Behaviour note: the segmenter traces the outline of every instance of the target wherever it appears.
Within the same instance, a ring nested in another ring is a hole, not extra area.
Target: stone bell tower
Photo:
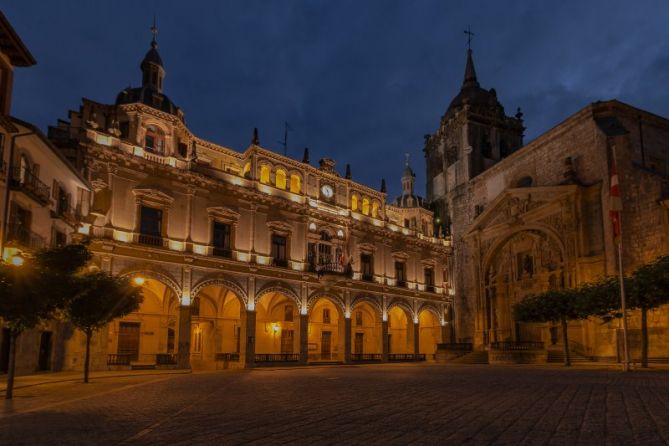
[[[442,225],[445,232],[450,234],[456,197],[461,186],[522,146],[524,128],[520,108],[514,118],[507,116],[503,107],[498,100],[494,89],[487,90],[481,87],[478,81],[470,48],[467,52],[464,80],[459,93],[452,100],[435,133],[425,136],[424,150],[427,168],[427,198],[434,210],[437,224]]]

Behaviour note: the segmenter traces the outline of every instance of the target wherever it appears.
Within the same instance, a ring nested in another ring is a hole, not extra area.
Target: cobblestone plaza
[[[91,395],[83,384],[53,384],[17,390],[14,412],[6,405],[0,421],[0,443],[7,445],[70,444],[329,444],[665,444],[669,438],[669,373],[658,369],[624,375],[619,369],[588,366],[572,369],[542,366],[397,365],[319,367],[288,369],[266,369],[145,377],[139,381],[96,380],[91,386],[104,385],[97,394]]]

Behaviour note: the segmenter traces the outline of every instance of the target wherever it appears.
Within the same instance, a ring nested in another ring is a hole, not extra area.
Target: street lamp
[[[134,284],[138,286],[142,286],[145,282],[145,280],[144,278],[140,276],[135,276],[133,280]]]
[[[12,256],[10,261],[12,265],[16,266],[18,267],[23,265],[25,261],[25,259],[19,254],[15,254],[17,255]]]

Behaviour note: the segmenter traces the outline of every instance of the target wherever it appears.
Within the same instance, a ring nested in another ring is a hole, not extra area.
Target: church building
[[[556,327],[549,324],[524,324],[513,321],[511,307],[527,296],[555,288],[572,287],[617,273],[617,258],[609,215],[611,164],[617,162],[622,194],[623,259],[625,272],[630,273],[639,266],[669,252],[668,209],[669,120],[615,100],[589,104],[528,144],[523,144],[523,122],[520,110],[513,116],[507,116],[493,89],[487,90],[480,86],[469,49],[462,87],[450,104],[435,133],[426,136],[424,151],[427,163],[427,197],[444,229],[453,239],[452,269],[457,339],[461,342],[472,342],[475,349],[488,351],[525,342],[536,342],[559,351]],[[589,320],[569,323],[569,340],[577,354],[590,359],[620,359],[622,336],[620,323]],[[669,357],[669,311],[660,308],[650,315],[650,358]],[[639,314],[631,311],[630,328],[632,352],[637,356],[640,343]]]

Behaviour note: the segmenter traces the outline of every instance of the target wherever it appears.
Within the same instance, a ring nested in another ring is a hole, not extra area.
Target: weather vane
[[[157,44],[156,37],[158,33],[158,29],[156,25],[156,17],[154,14],[153,20],[153,24],[151,28],[150,29],[152,33],[153,37],[152,40],[152,44]]]
[[[469,25],[467,29],[468,30],[464,30],[464,33],[467,34],[467,41],[468,49],[471,50],[471,42],[474,35],[473,31],[472,33]]]

